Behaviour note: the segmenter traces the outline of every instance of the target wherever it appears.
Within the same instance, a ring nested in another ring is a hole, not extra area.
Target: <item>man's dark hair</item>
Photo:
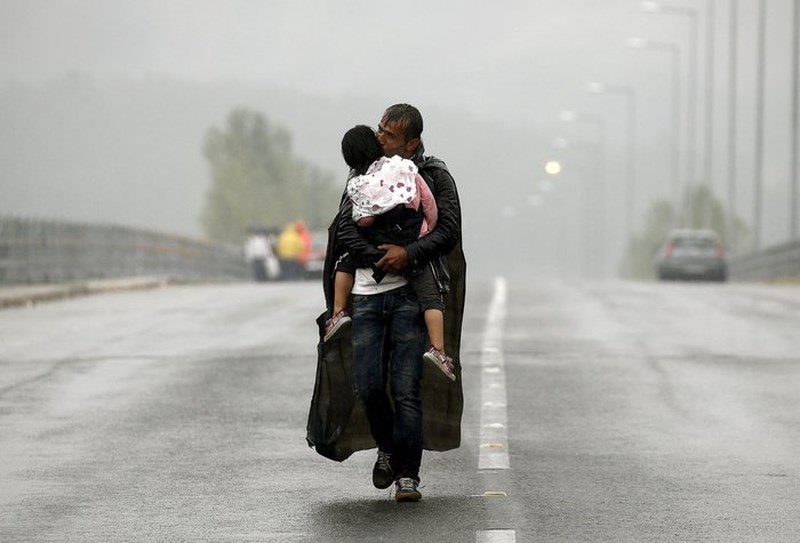
[[[357,125],[346,132],[343,137],[341,144],[343,158],[348,166],[358,174],[363,175],[372,163],[383,156],[383,150],[372,128],[365,125]]]
[[[390,106],[384,113],[384,120],[392,122],[396,122],[403,127],[406,141],[417,138],[420,138],[423,130],[423,119],[418,109],[408,104],[402,103]]]

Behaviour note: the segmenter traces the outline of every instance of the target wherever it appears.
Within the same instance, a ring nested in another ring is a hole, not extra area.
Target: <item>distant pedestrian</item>
[[[248,229],[248,236],[245,245],[245,258],[250,264],[254,280],[258,282],[266,281],[268,276],[267,271],[267,261],[271,253],[271,248],[267,237],[262,228],[252,227]]]
[[[301,274],[301,267],[300,260],[306,249],[305,243],[297,227],[296,222],[292,222],[287,225],[277,238],[277,255],[279,260],[282,278],[288,280],[296,280],[300,278]]]

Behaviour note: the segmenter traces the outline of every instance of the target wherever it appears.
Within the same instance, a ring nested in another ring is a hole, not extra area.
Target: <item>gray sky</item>
[[[531,95],[548,101],[557,97],[580,106],[586,81],[599,78],[639,86],[647,92],[654,73],[663,72],[665,61],[626,48],[626,38],[634,35],[661,41],[687,42],[688,19],[682,17],[644,14],[637,0],[521,0],[494,2],[460,1],[456,12],[449,3],[415,0],[401,4],[378,1],[210,0],[0,0],[0,78],[39,79],[70,71],[124,75],[169,74],[208,82],[228,79],[278,84],[307,91],[407,96],[409,101],[435,97],[485,116],[515,116],[539,121],[555,118],[549,104],[530,103]],[[783,13],[790,0],[771,0],[774,39],[789,30]],[[755,1],[743,1],[741,23],[745,40]],[[705,0],[690,2],[664,1],[676,5],[695,6],[702,11]],[[716,0],[720,25],[725,22],[725,2]]]
[[[617,97],[588,95],[585,85],[592,80],[635,88],[638,112],[636,125],[640,146],[636,166],[640,197],[645,200],[669,194],[668,166],[671,72],[669,57],[661,52],[631,50],[625,43],[631,36],[678,44],[682,49],[681,98],[683,109],[681,139],[694,130],[699,152],[703,146],[703,103],[700,99],[691,125],[686,118],[689,17],[644,13],[637,0],[529,0],[441,2],[414,0],[400,4],[374,0],[0,0],[0,81],[42,82],[72,71],[102,77],[137,78],[157,74],[204,83],[231,81],[335,97],[367,97],[380,103],[406,102],[433,105],[480,119],[529,129],[548,138],[592,139],[586,127],[565,126],[557,120],[561,109],[606,116],[608,146],[624,154],[624,103]],[[791,0],[768,1],[767,81],[764,177],[771,191],[765,202],[771,218],[764,239],[779,242],[787,229],[786,192],[789,158]],[[715,32],[713,183],[723,198],[727,174],[728,30],[730,12],[728,0],[664,0],[662,4],[698,10],[699,34],[699,69],[704,70],[705,8],[712,1],[716,9]],[[749,219],[753,168],[756,10],[756,0],[740,0],[737,28],[739,33],[739,151],[737,166],[742,185],[738,195],[740,213]],[[624,176],[624,165],[611,156],[608,167],[609,176]],[[699,97],[704,91],[703,77],[698,82]]]

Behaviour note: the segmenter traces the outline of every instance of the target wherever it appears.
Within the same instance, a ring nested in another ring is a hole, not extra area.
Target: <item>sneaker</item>
[[[394,480],[394,474],[390,462],[391,454],[383,451],[379,450],[376,462],[373,469],[373,474],[372,474],[374,486],[379,489],[385,489],[391,486],[391,485]]]
[[[426,360],[436,365],[436,367],[440,370],[452,381],[456,380],[455,370],[452,358],[448,357],[444,352],[432,346],[423,355],[424,360]]]
[[[326,342],[332,338],[346,325],[352,321],[346,310],[341,310],[332,317],[325,321],[325,332],[323,342]]]
[[[418,489],[418,482],[416,479],[409,477],[400,477],[395,483],[395,498],[397,502],[415,502],[420,500],[422,496]]]

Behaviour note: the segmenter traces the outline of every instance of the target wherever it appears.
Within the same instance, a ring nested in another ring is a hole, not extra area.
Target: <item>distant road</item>
[[[370,476],[375,451],[361,452],[340,464],[322,458],[305,444],[305,426],[316,361],[316,317],[324,305],[320,286],[312,283],[172,287],[92,296],[0,311],[0,541],[539,541],[797,540],[800,523],[800,288],[745,284],[545,283],[471,281],[462,350],[466,402],[461,449],[423,456],[421,503],[396,505],[389,492],[373,489]],[[479,459],[507,459],[490,469]]]

